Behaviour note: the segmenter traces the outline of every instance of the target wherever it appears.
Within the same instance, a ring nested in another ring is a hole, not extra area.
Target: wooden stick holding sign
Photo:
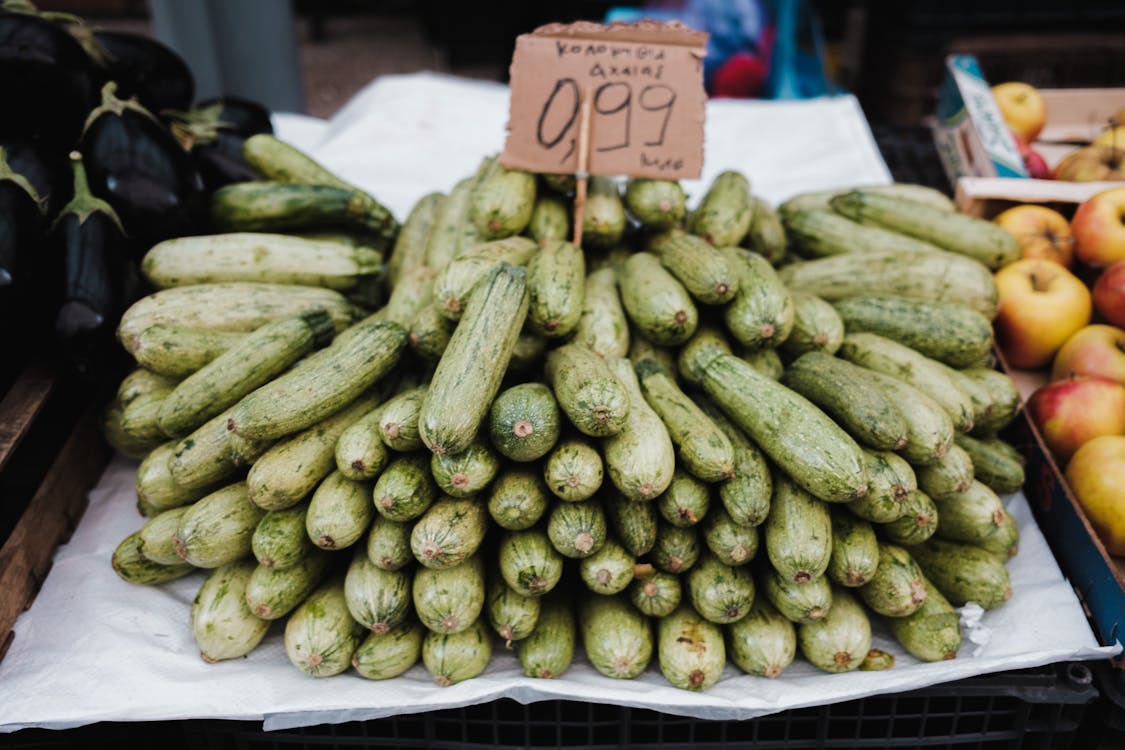
[[[578,167],[576,173],[576,188],[573,219],[574,224],[573,237],[573,244],[581,247],[583,225],[589,174],[590,128],[591,94],[588,87],[583,93],[580,111],[580,123],[577,141],[577,149]]]
[[[702,66],[708,35],[675,22],[642,21],[634,24],[615,23],[607,25],[587,22],[548,25],[518,37],[510,71],[511,87],[508,135],[500,161],[506,168],[541,173],[577,175],[574,241],[580,245],[589,175],[622,176],[672,180],[699,178],[702,172],[705,101]]]

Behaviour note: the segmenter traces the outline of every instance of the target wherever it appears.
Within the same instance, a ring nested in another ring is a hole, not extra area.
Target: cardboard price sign
[[[508,168],[537,172],[635,176],[664,179],[699,178],[702,169],[704,108],[703,61],[708,35],[680,24],[649,22],[604,25],[586,22],[548,25],[518,37],[510,70],[511,92],[507,142],[499,161]],[[579,154],[586,140],[586,169]]]

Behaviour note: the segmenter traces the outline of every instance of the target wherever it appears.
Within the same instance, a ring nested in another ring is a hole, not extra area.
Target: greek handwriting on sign
[[[579,163],[581,110],[584,100],[589,104],[590,118],[587,160],[589,173],[670,179],[699,178],[702,166],[705,92],[702,75],[702,62],[707,36],[678,24],[645,23],[602,25],[587,23],[548,26],[518,37],[511,69],[511,99],[507,141],[500,162],[510,168],[539,172],[576,173]]]

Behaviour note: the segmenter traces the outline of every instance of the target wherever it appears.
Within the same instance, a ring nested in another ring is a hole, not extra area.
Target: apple
[[[1053,174],[1055,180],[1074,182],[1117,181],[1125,180],[1125,149],[1106,146],[1096,146],[1092,145],[1075,149],[1062,158],[1056,165]]]
[[[1013,130],[1012,134],[1017,146],[1017,148],[1030,177],[1036,179],[1052,179],[1053,177],[1051,170],[1044,157],[1029,145],[1017,134]]]
[[[1005,229],[1016,238],[1020,245],[1021,257],[1028,258],[1041,258],[1053,261],[1067,267],[1071,265],[1073,254],[1073,240],[1069,221],[1061,213],[1045,206],[1034,204],[1019,204],[1002,212],[994,218],[993,222]]]
[[[1075,242],[1074,252],[1077,259],[1091,267],[1107,267],[1125,258],[1125,186],[1111,188],[1092,195],[1079,205],[1071,220],[1071,229]]]
[[[1009,127],[1013,131],[1028,144],[1033,143],[1046,123],[1046,108],[1044,100],[1037,88],[1024,82],[1010,81],[991,86],[992,93],[1002,117]]]
[[[1112,325],[1098,324],[1091,324],[1080,329],[1066,340],[1055,356],[1050,376],[1051,380],[1061,380],[1076,375],[1096,375],[1125,384],[1125,330]]]
[[[1091,145],[1115,147],[1119,149],[1125,149],[1125,124],[1118,124],[1108,128],[1099,134],[1091,143]]]
[[[1027,413],[1041,433],[1044,442],[1060,465],[1065,465],[1076,451],[1086,442],[1100,435],[1125,435],[1125,385],[1107,378],[1080,375],[1065,379],[1047,382],[1032,392],[1026,403]]]
[[[1070,488],[1106,549],[1112,555],[1125,556],[1125,437],[1118,435],[1104,435],[1092,439],[1081,446],[1073,455],[1065,471],[1065,475]]]
[[[1076,331],[1089,323],[1092,312],[1091,292],[1084,282],[1062,265],[1042,258],[1021,258],[995,271],[994,278],[998,293],[998,311],[994,321],[997,343],[1007,362],[1015,368],[1034,369],[1048,365],[1062,344]]]
[[[1106,322],[1125,329],[1125,258],[1113,263],[1099,273],[1092,286],[1092,297],[1095,310]]]

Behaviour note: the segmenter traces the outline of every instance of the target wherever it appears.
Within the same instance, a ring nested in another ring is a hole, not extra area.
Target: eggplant
[[[20,139],[0,139],[0,148],[4,151],[8,165],[12,172],[25,178],[37,194],[41,213],[46,217],[54,217],[69,200],[71,187],[71,171],[66,158],[66,153],[50,148],[26,138]]]
[[[257,133],[272,133],[269,111],[261,105],[249,100],[229,96],[209,99],[188,111],[167,111],[163,114],[169,121],[173,134],[190,153],[203,178],[206,189],[210,192],[230,183],[261,180],[262,176],[245,160],[242,147],[246,138]]]
[[[92,34],[106,78],[117,82],[119,95],[123,98],[136,97],[142,106],[157,115],[166,110],[183,110],[189,108],[194,99],[195,83],[191,70],[185,60],[174,50],[160,41],[144,35],[125,31],[97,30]]]
[[[75,150],[70,156],[74,179],[73,197],[56,218],[50,230],[48,241],[54,260],[54,292],[51,296],[55,305],[53,341],[55,349],[72,372],[80,376],[97,375],[109,359],[108,354],[114,349],[114,333],[127,300],[126,295],[127,268],[130,264],[125,255],[125,231],[119,218],[110,204],[92,194],[81,154]]]
[[[0,100],[6,104],[0,120],[0,138],[18,137],[34,139],[66,152],[78,141],[87,115],[96,104],[100,77],[95,65],[80,43],[60,25],[30,12],[8,12],[0,16]]]
[[[31,271],[34,251],[38,249],[42,240],[44,222],[43,201],[38,190],[26,176],[12,168],[6,148],[0,146],[0,288],[25,285]]]
[[[103,87],[101,105],[90,114],[80,143],[91,190],[103,198],[112,206],[129,235],[132,255],[138,260],[149,247],[164,239],[207,232],[207,202],[202,178],[193,161],[166,126],[135,100],[121,100],[115,95],[117,84],[111,81]]]

